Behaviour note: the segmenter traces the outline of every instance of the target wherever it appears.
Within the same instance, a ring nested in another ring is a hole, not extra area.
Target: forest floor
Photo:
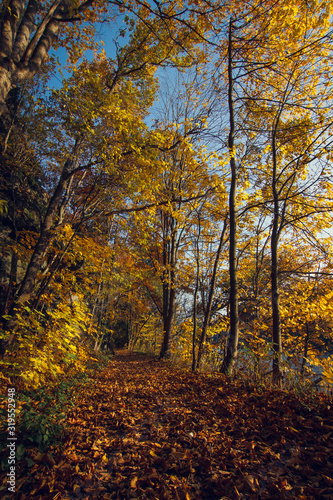
[[[66,424],[68,435],[62,445],[42,453],[35,449],[28,450],[29,460],[20,460],[16,471],[17,493],[7,498],[44,500],[95,499],[217,500],[226,499],[333,499],[333,425],[332,400],[324,395],[299,399],[294,395],[283,391],[251,387],[224,379],[221,375],[194,375],[148,356],[119,350],[104,370],[96,372],[94,380],[76,395],[74,409],[67,415]],[[2,473],[0,484],[4,485],[5,479]]]

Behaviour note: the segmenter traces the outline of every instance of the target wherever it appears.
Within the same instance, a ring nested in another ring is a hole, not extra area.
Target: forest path
[[[333,498],[333,420],[328,398],[323,396],[312,404],[300,402],[296,397],[281,391],[252,389],[228,381],[219,375],[196,375],[180,370],[146,355],[132,354],[127,351],[118,351],[106,368],[95,374],[94,382],[85,387],[75,400],[76,408],[67,416],[68,440],[57,450],[52,451],[52,459],[48,453],[32,470],[33,484],[24,498],[37,500],[98,499],[215,500],[222,499],[291,499]]]

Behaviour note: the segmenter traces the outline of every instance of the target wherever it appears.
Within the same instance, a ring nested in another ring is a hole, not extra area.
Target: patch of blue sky
[[[116,18],[111,20],[106,20],[100,23],[96,23],[95,30],[95,40],[99,47],[95,50],[86,50],[82,58],[78,61],[78,65],[84,60],[92,61],[96,55],[103,50],[108,58],[115,59],[117,54],[117,48],[124,46],[129,40],[129,35],[128,33],[124,15],[120,15]],[[71,76],[71,70],[67,67],[68,55],[66,47],[61,47],[57,49],[52,48],[50,52],[50,56],[55,58],[58,62],[58,64],[48,83],[48,87],[51,89],[57,89],[61,88],[63,80]]]

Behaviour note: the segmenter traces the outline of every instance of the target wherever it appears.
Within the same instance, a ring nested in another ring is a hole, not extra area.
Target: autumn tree
[[[279,50],[282,37],[278,36],[265,50],[264,59],[269,66],[263,72],[256,61],[249,61],[246,66],[251,73],[249,77],[251,84],[247,98],[248,109],[258,105],[256,117],[260,116],[266,129],[271,130],[268,141],[272,168],[270,176],[272,206],[271,255],[271,282],[273,325],[273,349],[275,353],[273,363],[273,380],[280,385],[282,377],[281,367],[282,357],[281,319],[279,300],[279,289],[278,248],[283,230],[288,227],[301,227],[305,219],[310,220],[317,213],[327,213],[331,205],[320,200],[319,188],[325,167],[322,161],[318,162],[326,148],[330,147],[329,132],[331,125],[331,118],[329,114],[327,89],[330,85],[330,76],[325,73],[328,78],[321,87],[319,80],[326,64],[325,57],[327,46],[327,25],[325,19],[327,12],[323,6],[318,6],[312,17],[313,29],[310,31],[308,6],[295,15],[283,17],[279,14],[279,22],[288,22],[288,26],[291,31],[285,33],[291,55],[283,55]],[[313,226],[315,232],[324,227],[324,219],[320,215],[321,221],[317,227]],[[295,40],[292,32],[297,29],[302,35]],[[328,184],[328,200],[331,198]]]
[[[47,194],[43,187],[45,178],[40,160],[34,150],[33,143],[33,138],[30,132],[36,123],[32,109],[32,101],[25,89],[16,88],[11,93],[8,105],[10,111],[7,117],[10,121],[9,125],[2,119],[1,136],[2,151],[0,172],[1,178],[1,191],[0,198],[5,201],[5,209],[1,214],[3,256],[2,263],[3,275],[1,308],[2,314],[7,313],[17,286],[22,276],[22,260],[19,253],[29,251],[24,248],[24,234],[31,233],[31,235],[38,232],[47,201]]]
[[[193,58],[191,46],[194,41],[200,40],[196,30],[185,22],[187,9],[173,0],[153,5],[143,2],[116,2],[89,0],[78,2],[69,2],[62,0],[57,0],[51,4],[45,1],[39,2],[32,0],[28,2],[21,0],[9,0],[2,3],[0,15],[0,114],[6,112],[6,101],[8,93],[12,88],[23,83],[41,71],[46,62],[50,59],[51,49],[66,48],[71,64],[75,64],[83,56],[86,49],[96,49],[96,25],[101,22],[110,21],[117,17],[125,19],[128,31],[132,31],[137,22],[141,23],[141,30],[145,31],[147,38],[154,38],[159,62],[173,59],[177,51],[183,52],[182,64],[186,65],[187,57]],[[136,51],[132,50],[132,57],[137,57]],[[149,48],[146,54],[151,54]],[[146,64],[141,61],[140,66]]]
[[[101,211],[99,206],[103,198],[105,211],[113,186],[118,195],[124,186],[124,182],[117,182],[116,178],[120,179],[120,164],[128,165],[127,156],[136,140],[134,130],[140,134],[144,128],[142,120],[154,90],[154,84],[150,85],[150,90],[141,85],[139,75],[135,88],[129,79],[121,81],[119,67],[116,73],[114,63],[103,59],[90,64],[84,63],[81,67],[59,92],[54,94],[49,105],[41,104],[39,112],[41,119],[48,120],[42,131],[43,136],[48,130],[47,145],[51,144],[51,149],[42,142],[39,153],[43,156],[47,155],[47,161],[52,163],[52,175],[56,174],[59,167],[59,176],[54,186],[53,193],[49,201],[44,220],[41,225],[40,233],[11,311],[20,304],[31,303],[37,277],[49,247],[57,233],[56,229],[63,224],[66,218],[73,224],[80,224]],[[133,92],[137,100],[133,100],[131,106],[128,105],[128,95]],[[109,178],[109,189],[102,192],[101,188],[106,182]],[[123,92],[122,97],[114,91],[117,85]],[[117,83],[106,79],[112,74]],[[11,328],[12,321],[8,322],[6,328]],[[148,73],[147,78],[153,78],[152,74]],[[52,138],[59,142],[52,144]],[[140,109],[136,104],[140,99]],[[95,79],[98,70],[99,80]]]
[[[237,289],[236,240],[233,235],[241,212],[239,204],[237,209],[234,196],[237,179],[242,178],[241,168],[236,168],[236,159],[241,157],[241,151],[246,147],[248,151],[256,149],[255,141],[260,129],[260,125],[270,129],[272,148],[272,162],[273,166],[272,197],[274,201],[271,246],[272,272],[272,306],[274,321],[273,329],[274,371],[274,380],[278,382],[281,376],[278,366],[281,359],[282,348],[279,330],[280,326],[277,284],[277,251],[281,210],[277,185],[277,140],[278,130],[284,119],[291,125],[290,114],[296,112],[298,117],[295,121],[296,130],[301,131],[301,120],[308,132],[313,129],[314,134],[303,151],[312,152],[313,140],[320,149],[324,147],[323,133],[327,138],[330,121],[327,114],[328,108],[327,80],[321,89],[315,83],[323,74],[327,75],[329,64],[326,58],[329,35],[329,9],[321,3],[311,6],[285,5],[283,1],[276,4],[268,1],[258,4],[247,2],[230,6],[228,11],[224,6],[205,16],[212,33],[211,49],[216,55],[215,64],[222,79],[222,85],[218,80],[217,88],[223,92],[228,89],[229,98],[228,102],[229,128],[225,133],[228,137],[227,146],[229,150],[231,175],[230,194],[230,305],[232,309],[230,319],[231,323],[230,350],[222,366],[222,371],[228,371],[228,366],[233,364],[228,360],[236,357],[238,337]],[[256,116],[257,124],[251,119],[250,102],[266,102],[266,112],[270,109],[276,119],[271,127],[264,120],[265,113],[263,106]],[[286,170],[281,167],[288,180],[285,186],[286,190],[292,188]],[[304,164],[304,160],[297,159],[295,154],[293,166]],[[253,164],[250,154],[248,165],[249,170]],[[248,142],[246,146],[246,137],[251,139],[253,146]],[[316,115],[309,120],[312,109]],[[321,131],[314,132],[320,123]],[[213,47],[218,44],[218,51]],[[312,160],[317,156],[313,153]]]

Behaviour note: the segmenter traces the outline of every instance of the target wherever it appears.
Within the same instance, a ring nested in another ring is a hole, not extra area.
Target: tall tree
[[[325,204],[318,196],[318,184],[325,170],[324,164],[318,165],[318,158],[326,148],[330,147],[330,129],[332,125],[332,119],[329,113],[329,97],[327,91],[331,84],[331,76],[326,73],[327,81],[320,83],[321,68],[327,52],[328,33],[325,21],[320,20],[320,11],[324,16],[323,5],[318,5],[311,23],[308,19],[311,8],[307,6],[299,9],[296,16],[292,13],[279,22],[285,22],[288,17],[288,29],[284,35],[287,40],[291,55],[281,55],[280,44],[284,37],[278,36],[266,47],[262,56],[270,68],[263,70],[249,55],[250,61],[247,67],[251,73],[249,77],[252,86],[247,95],[247,105],[257,103],[261,111],[255,114],[257,118],[261,115],[264,127],[270,131],[267,140],[271,164],[270,178],[272,222],[270,243],[271,249],[271,303],[273,318],[272,335],[273,357],[273,381],[278,385],[282,385],[282,343],[279,280],[279,244],[284,230],[291,226],[302,225],[302,221],[316,213],[327,213],[330,209],[330,193]],[[303,35],[294,40],[293,35],[295,29]],[[252,122],[252,127],[260,134],[260,127]],[[272,36],[277,30],[273,28]]]
[[[312,6],[277,2],[259,2],[245,2],[231,6],[229,14],[233,19],[233,23],[229,23],[229,34],[220,29],[214,40],[219,36],[220,40],[216,65],[221,67],[224,84],[229,90],[229,129],[228,148],[234,147],[235,129],[238,134],[239,149],[243,148],[246,135],[252,136],[253,146],[261,124],[267,128],[267,123],[261,114],[257,113],[257,123],[252,122],[248,127],[249,112],[246,108],[251,99],[265,100],[266,106],[270,108],[275,117],[273,125],[268,127],[271,132],[270,142],[272,149],[272,182],[273,218],[271,238],[272,282],[272,308],[274,320],[273,333],[273,348],[275,353],[274,370],[274,379],[278,384],[282,376],[276,365],[280,365],[282,353],[278,297],[278,262],[277,249],[280,235],[279,231],[283,207],[280,202],[277,184],[284,181],[277,171],[277,151],[282,152],[277,138],[281,123],[281,114],[296,113],[306,121],[305,115],[310,109],[314,110],[318,103],[314,104],[317,95],[321,101],[315,121],[319,125],[318,119],[320,115],[322,129],[327,133],[329,125],[327,118],[329,96],[323,84],[321,92],[317,83],[322,67],[326,76],[329,66],[327,56],[328,44],[330,39],[329,18],[329,8],[321,1]],[[231,309],[230,313],[231,329],[230,344],[236,352],[238,316],[237,312],[237,276],[234,272],[236,257],[234,251],[233,237],[230,236],[230,303]],[[227,12],[222,8],[208,16],[212,32],[217,33],[217,19],[220,26],[225,26]],[[232,202],[235,185],[235,151],[232,151],[230,164],[231,171],[230,204]],[[230,234],[232,235],[235,228],[232,211],[230,211]],[[232,353],[228,353],[222,367],[225,372]],[[237,121],[233,120],[235,100],[237,104]],[[230,102],[230,90],[235,92],[236,98]],[[284,186],[286,190],[291,187],[291,177]],[[281,93],[281,87],[285,92],[285,101]],[[294,166],[303,163],[295,159]],[[297,68],[297,78],[294,73],[293,67]],[[315,77],[313,69],[318,64]],[[282,176],[287,172],[281,167]],[[268,84],[270,90],[265,96]],[[232,40],[233,50],[229,49]],[[233,78],[230,68],[235,72]],[[235,36],[229,35],[234,30]]]
[[[134,67],[130,77],[125,69],[125,75],[111,62],[102,57],[99,61],[83,64],[70,81],[65,83],[61,90],[53,94],[49,108],[43,105],[40,112],[49,136],[46,145],[53,144],[50,149],[42,142],[40,149],[40,155],[48,154],[48,161],[52,161],[53,175],[56,165],[59,169],[58,176],[40,230],[39,237],[29,261],[25,275],[10,309],[10,314],[14,317],[6,322],[5,327],[8,332],[15,326],[15,307],[29,303],[31,307],[37,278],[49,248],[57,233],[57,228],[64,224],[64,216],[68,213],[71,219],[76,212],[76,222],[85,220],[100,212],[99,202],[95,195],[103,185],[107,186],[104,177],[109,178],[109,188],[104,190],[104,212],[111,209],[105,204],[110,201],[110,189],[114,186],[114,193],[124,188],[125,183],[120,183],[120,170],[128,168],[128,159],[133,148],[145,128],[143,121],[145,111],[151,103],[154,89],[153,72],[143,73],[141,67]],[[90,188],[82,192],[82,178],[86,175],[85,182],[90,178]],[[147,88],[142,82],[146,77],[153,83]],[[135,77],[136,72],[141,72],[134,86],[130,79]],[[70,206],[75,194],[76,206],[74,212]],[[133,92],[132,105],[127,104],[128,96]],[[74,189],[81,191],[80,203]],[[114,210],[115,203],[120,201],[119,197],[112,200]],[[114,89],[123,89],[120,97]],[[15,335],[7,338],[7,343],[12,341]],[[54,137],[59,141],[51,144]],[[114,80],[110,82],[110,72]],[[1,343],[5,350],[5,341]]]
[[[237,170],[235,156],[235,128],[234,105],[234,92],[233,63],[233,20],[230,18],[228,40],[228,101],[230,128],[228,138],[228,147],[230,158],[231,182],[229,196],[229,267],[230,289],[230,331],[226,355],[221,368],[221,373],[232,374],[237,356],[239,333],[238,289],[237,268],[237,223],[236,200],[237,178]]]

